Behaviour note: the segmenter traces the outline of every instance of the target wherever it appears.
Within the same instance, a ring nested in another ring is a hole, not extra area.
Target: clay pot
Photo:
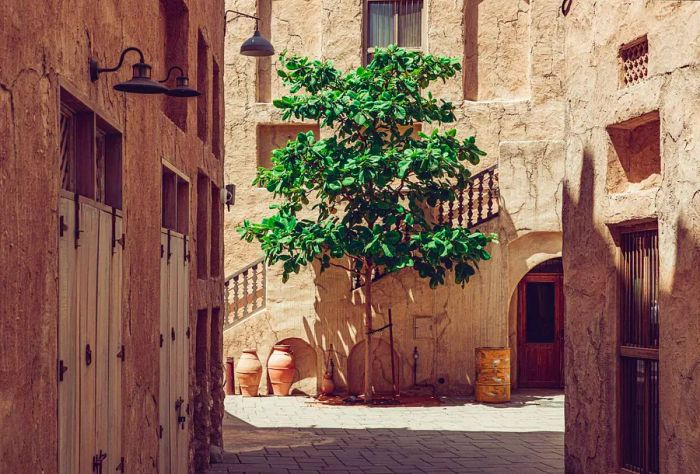
[[[259,384],[262,376],[262,365],[257,355],[256,350],[248,349],[250,350],[244,350],[235,369],[242,395],[245,397],[254,397],[258,395]]]
[[[267,364],[269,377],[272,387],[274,396],[285,396],[289,395],[290,388],[292,384],[296,370],[290,346],[286,345],[275,345]]]
[[[334,390],[335,386],[330,372],[326,371],[324,374],[323,379],[321,385],[321,393],[324,395],[331,395]]]

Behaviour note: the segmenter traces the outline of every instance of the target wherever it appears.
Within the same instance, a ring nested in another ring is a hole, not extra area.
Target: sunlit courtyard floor
[[[524,390],[514,394],[510,403],[498,405],[476,404],[472,399],[445,398],[439,406],[405,407],[327,406],[305,397],[271,397],[243,398],[239,396],[227,397],[225,403],[227,414],[224,421],[224,463],[212,465],[211,473],[305,472],[432,473],[445,472],[468,473],[484,472],[552,473],[563,472],[564,414],[564,395],[560,392]]]

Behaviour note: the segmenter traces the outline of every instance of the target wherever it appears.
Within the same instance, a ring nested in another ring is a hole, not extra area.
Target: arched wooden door
[[[563,363],[564,319],[563,275],[560,270],[561,264],[559,260],[542,267],[542,271],[535,270],[529,273],[521,280],[518,290],[518,385],[523,388],[534,387],[563,388]]]

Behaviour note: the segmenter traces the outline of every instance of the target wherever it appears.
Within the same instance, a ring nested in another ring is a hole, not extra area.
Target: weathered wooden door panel
[[[520,387],[561,387],[563,383],[562,371],[563,343],[563,305],[562,276],[558,274],[543,274],[525,275],[519,286],[518,377]]]
[[[185,237],[173,232],[164,231],[162,235],[163,255],[161,259],[161,329],[163,336],[160,359],[160,424],[163,429],[160,446],[160,458],[159,467],[161,473],[184,474],[188,472],[189,445],[188,412],[189,340],[187,328],[189,317],[189,267],[185,255]]]
[[[115,472],[121,461],[121,322],[121,245],[114,245],[114,234],[123,232],[121,217],[89,203],[61,197],[59,201],[60,216],[64,225],[59,240],[59,325],[58,330],[59,376],[59,473],[93,473],[94,462],[103,455],[102,472]],[[67,368],[61,377],[61,365]]]
[[[167,250],[168,242],[167,233],[161,233],[160,285],[160,338],[159,415],[159,469],[160,473],[171,473],[170,458],[170,416],[172,403],[170,397],[170,354],[171,342],[169,317],[170,313],[169,304],[169,272]]]
[[[79,333],[80,381],[80,468],[79,473],[89,473],[93,471],[93,456],[97,454],[95,430],[96,420],[96,366],[95,362],[96,352],[97,275],[99,225],[99,210],[94,207],[81,203],[79,211],[80,221],[80,234],[78,250],[77,279]]]
[[[59,198],[59,210],[62,227],[59,238],[59,307],[57,376],[59,380],[58,386],[59,454],[59,474],[70,474],[78,472],[79,440],[79,414],[78,373],[80,361],[78,354],[77,282],[76,277],[77,250],[74,244],[74,202],[67,198]]]

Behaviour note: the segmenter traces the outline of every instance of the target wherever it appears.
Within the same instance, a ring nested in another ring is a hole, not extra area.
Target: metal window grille
[[[659,325],[658,292],[659,258],[657,229],[624,233],[621,237],[622,265],[620,270],[620,313],[621,317],[620,346],[621,363],[620,378],[621,463],[623,468],[629,471],[643,473],[659,473]]]
[[[366,35],[366,59],[367,63],[371,62],[375,48],[382,48],[394,44],[409,50],[421,50],[423,43],[423,0],[368,0],[367,4]]]

